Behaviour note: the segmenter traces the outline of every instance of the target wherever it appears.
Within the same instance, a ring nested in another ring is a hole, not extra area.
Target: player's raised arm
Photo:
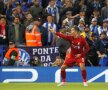
[[[56,35],[64,39],[69,41],[69,36],[63,34],[59,32],[57,32],[53,29],[50,29],[50,33],[51,32]]]

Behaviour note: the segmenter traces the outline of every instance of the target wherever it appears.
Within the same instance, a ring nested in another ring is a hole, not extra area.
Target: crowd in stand
[[[66,53],[67,50],[70,46],[68,42],[58,37],[57,37],[50,32],[49,29],[53,28],[56,32],[61,32],[61,33],[69,35],[70,33],[71,28],[75,25],[79,27],[81,35],[86,39],[90,47],[90,51],[87,54],[86,58],[87,63],[85,64],[92,66],[100,66],[98,65],[104,66],[108,66],[108,15],[108,0],[0,0],[0,45],[8,45],[10,41],[11,42],[14,42],[17,47],[21,47],[32,46],[36,47],[39,46],[44,46],[55,45],[59,46],[60,57],[61,59],[65,59]]]

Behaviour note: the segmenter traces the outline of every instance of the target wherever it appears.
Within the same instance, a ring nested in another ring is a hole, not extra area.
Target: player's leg
[[[65,69],[69,67],[68,66],[64,64],[61,66],[61,74],[62,82],[57,86],[61,86],[66,85],[66,73]]]
[[[66,82],[66,73],[65,69],[69,67],[68,66],[64,64],[61,66],[61,74],[62,82]]]
[[[65,69],[74,65],[74,63],[72,59],[71,58],[66,60],[65,60],[62,66],[61,67],[61,74],[62,82],[57,86],[61,86],[66,84],[66,73]]]
[[[84,86],[88,86],[86,78],[87,78],[87,75],[85,67],[85,63],[80,63],[79,66],[81,70],[83,81]]]
[[[84,86],[88,86],[87,83],[87,79],[86,81],[87,75],[85,67],[85,62],[84,58],[79,58],[77,61],[78,64],[81,70],[81,72],[83,80]]]

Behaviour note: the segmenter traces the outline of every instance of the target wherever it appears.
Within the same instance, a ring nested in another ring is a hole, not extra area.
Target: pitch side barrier
[[[60,74],[60,67],[0,67],[0,82],[4,83],[17,82],[52,82],[59,83],[61,81]],[[94,82],[103,82],[107,83],[108,81],[108,68],[106,67],[88,67],[86,68],[87,72],[87,76],[88,80],[89,83]],[[72,68],[66,69],[67,75],[66,81],[67,80],[69,82],[82,82],[82,78],[80,69],[78,67],[74,67]]]

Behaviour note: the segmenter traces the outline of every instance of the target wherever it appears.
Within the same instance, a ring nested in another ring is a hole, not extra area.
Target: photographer
[[[15,43],[13,42],[9,42],[9,50],[6,52],[3,62],[2,61],[3,66],[18,66],[19,62],[18,59],[19,61],[19,53],[18,48],[15,47]]]
[[[38,56],[34,56],[30,61],[30,63],[29,61],[30,66],[43,66],[41,61],[39,57]]]

